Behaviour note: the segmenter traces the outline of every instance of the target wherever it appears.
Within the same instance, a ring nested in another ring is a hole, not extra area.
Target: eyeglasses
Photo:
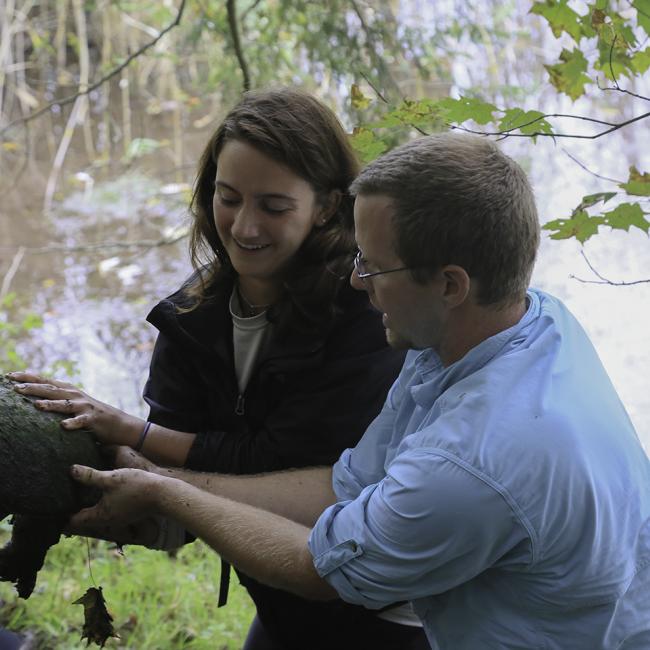
[[[357,275],[361,280],[378,275],[392,273],[413,268],[408,266],[386,270],[373,272],[367,272],[365,265],[365,261],[360,250],[358,250],[354,260],[354,265]]]

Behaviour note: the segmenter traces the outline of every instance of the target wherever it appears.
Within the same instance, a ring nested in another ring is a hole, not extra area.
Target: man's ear
[[[470,292],[471,284],[471,280],[465,269],[457,265],[447,265],[441,269],[441,275],[445,283],[442,298],[446,303],[448,308],[453,308],[458,306],[465,302]]]
[[[332,190],[328,195],[324,203],[318,206],[317,210],[315,223],[316,227],[323,227],[336,212],[340,204],[342,193],[338,190]]]

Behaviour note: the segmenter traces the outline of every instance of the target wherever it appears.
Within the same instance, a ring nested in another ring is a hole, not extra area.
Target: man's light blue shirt
[[[311,533],[309,544],[317,571],[349,602],[375,609],[409,599],[422,620],[433,649],[633,649],[650,649],[650,465],[631,423],[597,355],[581,326],[559,300],[541,292],[529,291],[527,313],[517,325],[486,340],[446,369],[433,350],[411,351],[383,409],[356,447],[345,451],[333,469],[333,484],[339,502],[324,512]]]

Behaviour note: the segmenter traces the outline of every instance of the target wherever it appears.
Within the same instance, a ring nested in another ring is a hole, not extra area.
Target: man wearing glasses
[[[336,597],[377,610],[402,601],[412,602],[433,648],[458,650],[488,648],[650,649],[650,465],[624,409],[584,331],[559,300],[528,287],[539,241],[539,226],[532,192],[521,168],[485,139],[442,133],[413,141],[372,162],[354,183],[356,235],[359,249],[351,282],[381,311],[389,343],[410,350],[382,411],[356,447],[345,451],[333,468],[315,468],[254,477],[228,477],[157,468],[123,448],[118,462],[150,471],[127,469],[106,473],[75,467],[74,478],[105,490],[101,504],[74,517],[74,527],[93,526],[107,520],[127,521],[153,511],[176,519],[232,563],[263,582],[318,600]]]

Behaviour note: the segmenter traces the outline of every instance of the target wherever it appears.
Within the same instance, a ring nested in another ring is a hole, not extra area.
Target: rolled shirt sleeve
[[[493,481],[451,454],[440,450],[416,448],[398,455],[390,465],[381,481],[363,488],[356,498],[340,501],[322,513],[310,536],[309,545],[317,572],[333,586],[344,600],[373,609],[381,608],[398,601],[412,600],[441,593],[470,580],[487,568],[498,566],[501,561],[513,561],[512,549],[521,548],[516,562],[530,561],[529,527],[509,494]],[[345,457],[341,458],[337,474],[345,476]]]

